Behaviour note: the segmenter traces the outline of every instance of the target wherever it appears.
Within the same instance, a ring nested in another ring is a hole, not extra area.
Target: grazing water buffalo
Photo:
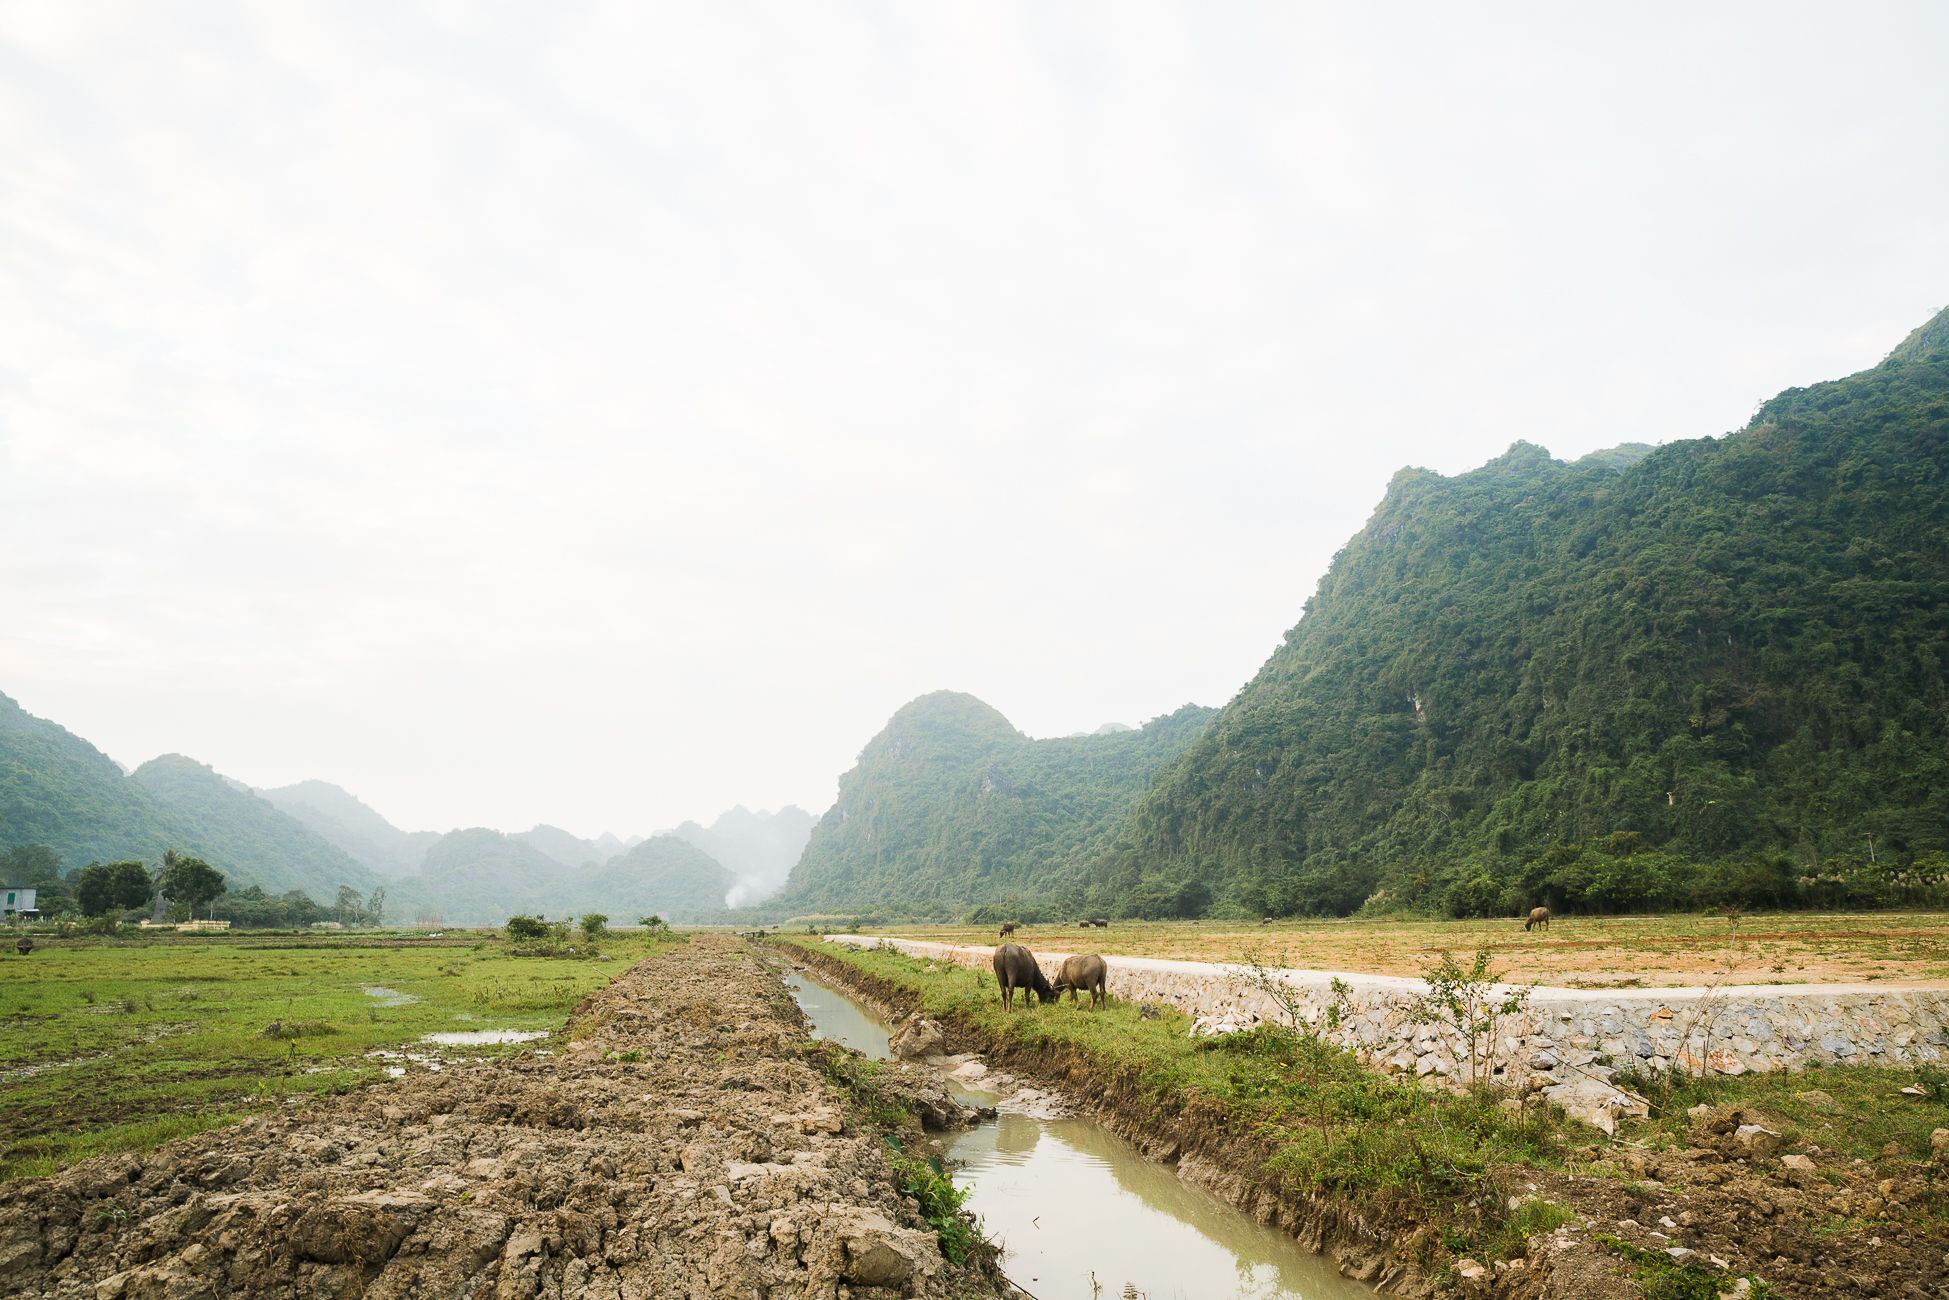
[[[1002,992],[1005,1010],[1011,1010],[1014,991],[1018,988],[1025,990],[1025,1006],[1030,1005],[1027,995],[1030,990],[1045,1004],[1056,1001],[1058,996],[1029,950],[1019,944],[1005,943],[996,950],[993,960],[993,968]]]
[[[1072,1004],[1077,1003],[1079,990],[1090,993],[1092,1011],[1101,1003],[1107,1003],[1107,965],[1101,954],[1091,954],[1066,958],[1052,986],[1058,995],[1066,989],[1070,992]]]
[[[1013,920],[1002,923],[1000,931],[1000,936],[1005,938],[1013,934],[1016,929],[1016,924]]]
[[[1106,919],[1098,918],[1091,922],[1095,928],[1108,928],[1110,922]]]
[[[1525,924],[1526,932],[1539,925],[1548,931],[1551,917],[1548,907],[1536,907],[1530,912]]]

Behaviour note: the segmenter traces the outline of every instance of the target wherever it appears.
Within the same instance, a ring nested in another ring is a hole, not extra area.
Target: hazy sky
[[[1949,298],[1949,154],[1940,135],[1949,6],[1917,5],[826,4],[2,3],[0,13],[0,690],[132,763],[177,750],[260,786],[318,777],[345,785],[402,826],[642,831],[744,805],[827,807],[838,775],[898,705],[933,688],[972,691],[1035,736],[1225,701],[1257,668],[1402,465],[1460,472],[1527,438],[1569,458],[1606,445],[1724,433],[1776,390],[1868,367]]]

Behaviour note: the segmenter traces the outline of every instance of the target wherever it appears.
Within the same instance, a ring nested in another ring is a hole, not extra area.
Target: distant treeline
[[[224,875],[202,860],[167,850],[156,864],[137,860],[92,863],[63,872],[61,856],[45,844],[24,844],[0,851],[0,883],[34,890],[36,908],[46,919],[57,920],[110,916],[133,920],[149,914],[159,892],[165,900],[164,920],[183,921],[199,916],[228,921],[236,928],[286,929],[307,927],[322,920],[351,925],[383,925],[386,899],[383,886],[368,896],[342,884],[332,905],[321,905],[297,888],[274,896],[255,883],[238,892],[229,891]]]

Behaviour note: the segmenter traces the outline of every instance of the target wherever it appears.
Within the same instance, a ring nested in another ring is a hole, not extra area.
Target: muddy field
[[[1270,924],[1117,921],[1084,934],[1074,925],[1034,925],[1017,936],[1035,948],[1226,963],[1254,953],[1273,966],[1418,977],[1437,950],[1467,952],[1486,946],[1513,980],[1593,988],[1700,984],[1720,977],[1735,985],[1882,982],[1895,986],[1939,985],[1949,979],[1949,917],[1939,913],[1816,914],[1771,913],[1737,917],[1710,914],[1557,918],[1548,930],[1525,931],[1521,921],[1281,921]],[[995,943],[995,928],[899,926],[871,932],[957,943]]]
[[[772,973],[732,938],[703,936],[641,963],[578,1007],[562,1059],[523,1055],[504,1062],[411,1068],[403,1077],[273,1118],[260,1118],[168,1144],[151,1154],[103,1156],[47,1176],[0,1184],[0,1295],[85,1300],[191,1300],[200,1296],[353,1297],[823,1297],[992,1295],[1004,1289],[995,1276],[947,1260],[913,1200],[903,1197],[883,1134],[865,1115],[890,1121],[889,1099],[938,1128],[970,1120],[923,1071],[883,1070],[870,1096],[826,1071],[827,1053],[807,1042],[803,1019]],[[919,1121],[908,1120],[907,1150],[925,1143]]]

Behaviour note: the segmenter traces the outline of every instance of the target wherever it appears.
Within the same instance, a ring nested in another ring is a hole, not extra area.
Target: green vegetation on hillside
[[[284,787],[254,791],[376,873],[395,877],[416,874],[428,848],[440,838],[437,832],[405,832],[392,825],[382,815],[339,786],[324,781],[308,780]]]
[[[315,899],[334,897],[340,886],[349,885],[365,893],[381,881],[371,870],[265,799],[230,783],[208,766],[179,755],[165,755],[141,765],[131,778],[171,812],[188,833],[186,847],[235,880],[237,888],[255,882],[274,894],[298,888]]]
[[[502,924],[509,916],[527,914],[560,918],[591,912],[630,917],[664,911],[681,920],[720,911],[735,878],[706,854],[673,836],[653,836],[603,864],[571,871],[522,838],[479,827],[448,833],[428,852],[419,877],[399,883],[395,908],[405,920],[407,907],[438,910],[447,924]]]
[[[1072,738],[1030,740],[994,709],[966,693],[936,692],[906,704],[865,748],[856,767],[841,777],[839,799],[817,825],[783,894],[767,911],[884,908],[904,913],[954,914],[973,906],[1005,906],[1011,911],[1084,907],[1077,885],[1082,867],[1103,848],[1155,771],[1193,742],[1215,711],[1188,705],[1137,730]]]
[[[1447,479],[1421,469],[1400,472],[1370,522],[1339,555],[1282,647],[1140,803],[1114,848],[1090,864],[1088,896],[1111,908],[1199,884],[1234,912],[1349,912],[1367,903],[1483,914],[1543,903],[1595,910],[1716,902],[1898,903],[1933,898],[1949,868],[1949,614],[1949,312],[1944,312],[1871,371],[1779,395],[1736,435],[1668,444],[1639,459],[1596,456],[1568,466],[1524,442],[1479,470]]]
[[[9,846],[46,845],[71,868],[96,860],[157,859],[167,847],[184,845],[189,839],[179,821],[140,784],[129,779],[107,755],[55,723],[28,714],[12,699],[0,694],[0,843]]]

